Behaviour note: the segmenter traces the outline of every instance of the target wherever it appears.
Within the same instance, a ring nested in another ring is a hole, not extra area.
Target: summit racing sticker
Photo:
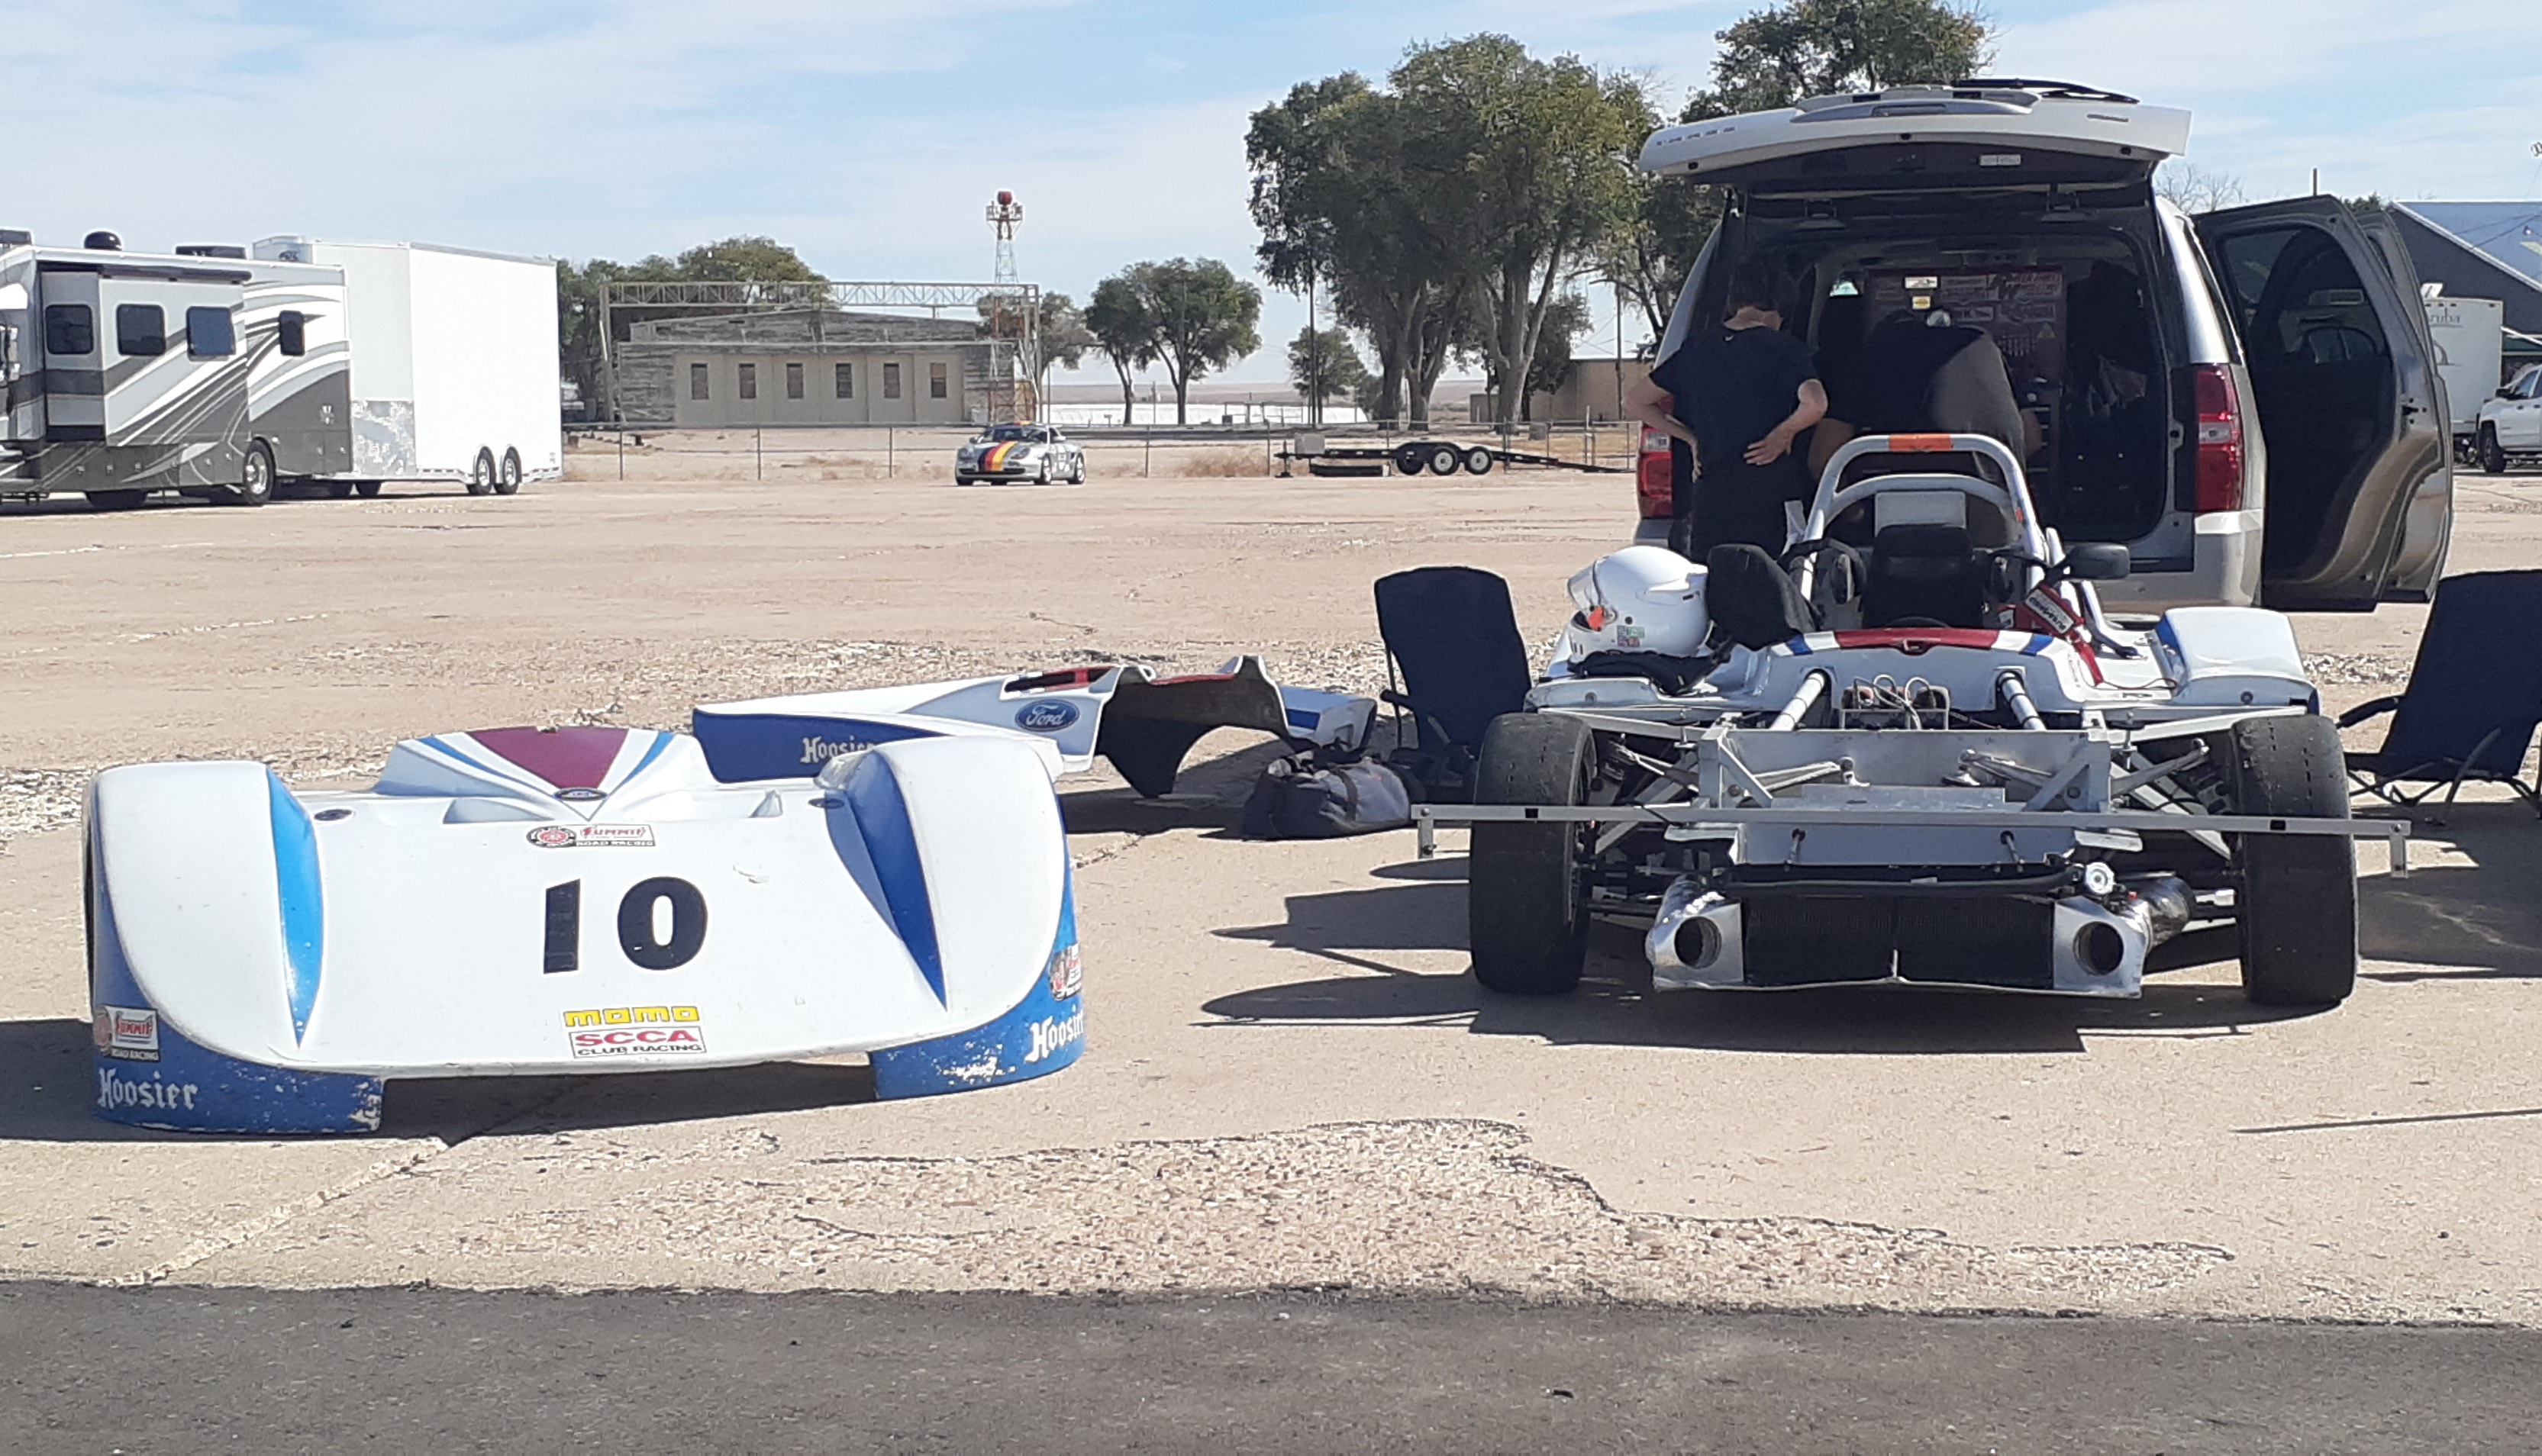
[[[1048,990],[1054,999],[1067,999],[1078,995],[1082,988],[1082,956],[1078,943],[1072,942],[1054,953],[1046,969]]]
[[[570,1053],[575,1057],[648,1057],[702,1055],[707,1051],[700,1014],[694,1005],[596,1008],[565,1011],[563,1017]]]
[[[624,846],[631,847],[651,847],[655,843],[651,827],[643,825],[545,825],[527,832],[526,838],[531,845],[546,848]]]
[[[128,1060],[157,1061],[161,1057],[157,1014],[154,1009],[112,1006],[99,1006],[96,1011],[93,1038],[96,1047],[110,1057]]]

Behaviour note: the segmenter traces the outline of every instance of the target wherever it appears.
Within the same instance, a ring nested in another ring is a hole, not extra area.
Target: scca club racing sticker
[[[572,1056],[644,1058],[704,1055],[707,1050],[700,1013],[694,1005],[596,1008],[567,1011],[562,1015]]]
[[[1058,699],[1047,699],[1025,705],[1016,711],[1014,721],[1018,728],[1035,733],[1059,733],[1074,725],[1080,717],[1079,708],[1072,702]]]

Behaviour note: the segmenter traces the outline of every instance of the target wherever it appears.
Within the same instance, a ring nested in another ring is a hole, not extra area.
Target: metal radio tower
[[[992,297],[984,303],[993,350],[1001,342],[1007,346],[1015,376],[992,384],[990,405],[994,418],[1029,422],[1039,413],[1042,366],[1037,306],[1026,298],[1018,277],[1014,254],[1014,234],[1024,209],[1009,190],[999,191],[985,213],[996,234],[996,251]]]
[[[986,211],[986,218],[994,228],[997,242],[993,281],[1002,285],[1012,285],[1018,281],[1013,243],[1015,227],[1023,218],[1023,206],[1009,190],[1000,190]]]

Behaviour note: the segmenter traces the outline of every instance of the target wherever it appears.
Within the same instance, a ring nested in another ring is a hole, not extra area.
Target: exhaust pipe
[[[1645,943],[1646,955],[1652,967],[1654,989],[1666,990],[1744,985],[1745,982],[1740,906],[1704,889],[1692,877],[1681,877],[1669,887]]]

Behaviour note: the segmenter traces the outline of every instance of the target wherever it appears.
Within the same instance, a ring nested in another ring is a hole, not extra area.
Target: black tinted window
[[[785,397],[790,400],[799,400],[804,398],[804,366],[798,362],[787,362],[785,367]]]
[[[149,304],[124,304],[116,306],[115,321],[118,353],[127,356],[156,356],[165,352],[166,346],[164,311],[158,306]]]
[[[835,365],[835,397],[841,399],[854,399],[854,382],[853,365],[848,362],[840,362]]]
[[[749,363],[742,363],[737,366],[737,393],[739,398],[745,400],[755,400],[757,396],[757,384],[755,364]]]
[[[277,338],[280,352],[287,356],[300,356],[306,353],[305,326],[306,316],[297,312],[285,311],[278,316]]]
[[[227,308],[196,307],[187,310],[187,352],[194,357],[220,357],[235,354],[236,348],[232,315]]]
[[[95,352],[96,342],[93,313],[88,306],[75,304],[48,305],[44,311],[45,351],[50,355],[77,356]]]

